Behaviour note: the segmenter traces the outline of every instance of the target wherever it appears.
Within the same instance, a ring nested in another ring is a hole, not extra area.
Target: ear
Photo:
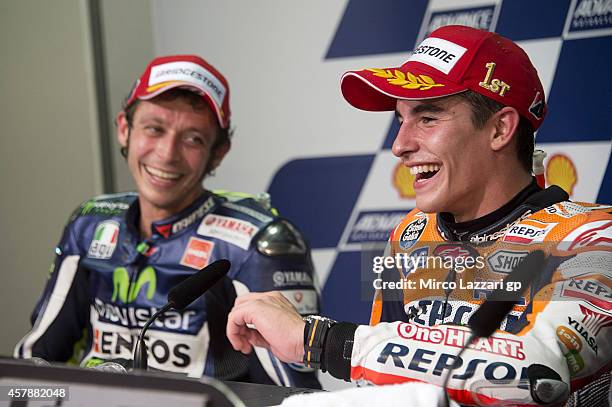
[[[227,141],[220,145],[216,148],[214,154],[211,158],[211,170],[213,170],[217,168],[221,163],[226,154],[230,151],[231,145],[231,144],[230,140],[227,140]]]
[[[120,111],[116,117],[115,122],[117,129],[117,137],[119,144],[123,147],[128,147],[129,130],[129,126],[124,111]]]
[[[520,120],[520,116],[517,110],[514,108],[506,106],[494,114],[491,118],[492,124],[494,127],[494,132],[490,141],[491,149],[495,151],[499,151],[505,148],[513,139]]]

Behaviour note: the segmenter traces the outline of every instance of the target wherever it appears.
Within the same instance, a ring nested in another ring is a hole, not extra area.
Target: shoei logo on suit
[[[214,246],[213,242],[208,241],[194,237],[191,237],[179,264],[199,270],[203,269],[209,262]]]
[[[108,220],[98,224],[95,229],[94,236],[88,251],[88,257],[100,259],[110,259],[116,247],[120,228],[119,223],[113,220]]]
[[[502,250],[498,250],[486,259],[490,269],[495,272],[507,274],[511,272],[518,264],[522,259],[528,255],[529,251],[518,251]]]
[[[426,226],[427,222],[427,218],[421,218],[413,221],[408,224],[402,233],[399,240],[399,247],[405,250],[411,248],[418,240],[422,234]]]

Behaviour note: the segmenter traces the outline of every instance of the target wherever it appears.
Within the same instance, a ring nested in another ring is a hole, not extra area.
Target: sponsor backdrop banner
[[[296,223],[310,242],[322,292],[324,314],[337,319],[368,322],[370,302],[361,291],[360,269],[371,265],[362,265],[361,249],[382,248],[393,226],[415,205],[411,175],[392,154],[390,148],[398,125],[391,113],[360,112],[347,104],[339,92],[339,79],[344,70],[400,65],[424,35],[445,24],[462,24],[495,31],[518,42],[530,56],[540,74],[549,102],[549,114],[537,136],[537,145],[549,154],[545,162],[548,183],[558,184],[570,194],[571,199],[612,203],[612,170],[610,166],[612,126],[610,122],[612,83],[608,78],[612,57],[612,2],[599,0],[511,0],[445,1],[441,0],[313,1],[191,1],[171,2],[158,0],[153,8],[156,54],[200,53],[228,77],[232,94],[233,125],[235,129],[233,150],[206,186],[255,193],[267,190],[279,212]]]

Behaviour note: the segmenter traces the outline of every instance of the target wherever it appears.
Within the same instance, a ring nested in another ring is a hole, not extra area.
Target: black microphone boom
[[[546,258],[544,252],[540,250],[535,250],[527,255],[512,271],[503,281],[501,288],[496,289],[472,315],[468,322],[468,325],[472,331],[469,338],[460,351],[451,367],[447,373],[443,382],[444,396],[444,405],[448,407],[449,401],[447,386],[453,370],[457,368],[461,360],[460,358],[463,353],[476,338],[487,338],[498,328],[505,317],[519,300],[526,290],[541,273],[544,268]],[[515,287],[517,290],[508,290],[509,287]]]
[[[474,313],[468,321],[468,325],[472,330],[473,334],[478,337],[489,337],[500,325],[504,318],[519,300],[526,290],[533,282],[543,269],[545,264],[545,256],[542,250],[537,250],[528,254],[503,281],[502,287],[495,290],[486,300]],[[512,291],[508,290],[508,287],[516,287],[518,290]]]
[[[221,259],[214,262],[186,279],[171,289],[167,298],[168,303],[150,317],[141,330],[134,349],[134,369],[141,369],[146,370],[148,365],[148,360],[146,344],[144,342],[144,334],[153,321],[160,315],[172,308],[176,310],[181,311],[201,296],[226,275],[231,267],[231,262],[225,259]]]
[[[231,264],[228,260],[222,259],[214,262],[202,270],[186,279],[171,289],[167,298],[172,307],[177,310],[182,310],[198,298],[222,278],[229,271]]]

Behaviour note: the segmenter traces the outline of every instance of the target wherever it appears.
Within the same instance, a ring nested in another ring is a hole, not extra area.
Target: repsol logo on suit
[[[419,348],[413,348],[412,353],[408,346],[392,342],[388,342],[381,351],[377,359],[377,363],[384,364],[392,363],[395,367],[427,374],[432,374],[435,376],[440,376],[447,370],[451,368],[457,356],[450,353],[441,353],[431,350]],[[478,375],[482,375],[486,380],[492,383],[499,383],[500,380],[512,380],[516,379],[519,373],[516,367],[509,363],[498,361],[492,362],[486,359],[479,358],[465,359],[459,357],[457,364],[456,373],[452,375],[452,379],[463,380],[473,378],[478,370]],[[527,378],[526,367],[520,368],[520,379]]]
[[[461,303],[454,301],[449,301],[444,308],[444,301],[438,300],[420,300],[416,308],[423,310],[414,317],[413,322],[426,326],[433,326],[442,323],[450,323],[458,325],[466,324],[469,318],[477,307],[465,303]],[[512,325],[518,321],[519,317],[517,315],[509,314],[502,320],[501,329],[506,330],[511,330]],[[405,311],[409,314],[410,307],[413,303],[405,305]]]

